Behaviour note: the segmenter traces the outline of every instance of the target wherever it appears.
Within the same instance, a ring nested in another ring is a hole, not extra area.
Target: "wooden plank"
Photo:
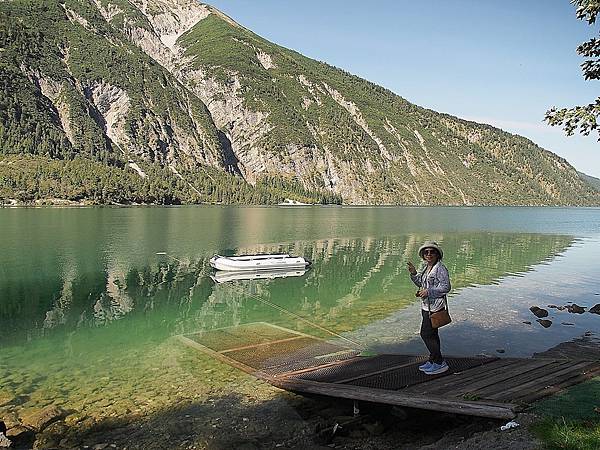
[[[507,359],[501,359],[481,366],[477,366],[464,371],[448,375],[444,377],[433,379],[417,385],[410,386],[403,391],[408,392],[414,392],[420,394],[438,393],[441,394],[447,392],[450,387],[458,387],[472,383],[481,379],[485,379],[501,371],[505,371],[507,365],[515,364],[515,360]]]
[[[427,385],[424,386],[428,394],[451,396],[453,395],[462,395],[466,392],[470,392],[476,388],[481,388],[491,384],[498,383],[510,377],[528,370],[532,370],[532,365],[530,360],[511,360],[509,364],[497,367],[488,372],[482,371],[478,371],[474,376],[470,376],[463,379],[451,377],[439,379],[446,384],[439,386],[434,386],[434,389],[430,389]],[[536,365],[545,365],[549,363],[545,362]],[[455,391],[455,394],[450,393]]]
[[[407,395],[399,391],[395,391],[353,386],[293,379],[273,380],[272,384],[282,389],[300,393],[306,393],[322,395],[333,397],[387,404],[430,410],[494,418],[511,419],[515,417],[514,409],[516,405],[506,403],[488,402],[478,402],[422,396],[414,394]]]
[[[468,393],[487,399],[489,395],[521,383],[523,378],[530,379],[538,376],[549,368],[561,364],[554,361],[544,360],[539,361],[527,360],[527,364],[516,364],[511,366],[509,370],[497,374],[463,386],[453,391],[448,393],[448,395],[462,396]]]
[[[517,375],[518,381],[519,384],[531,381],[531,380],[538,379],[541,372],[542,376],[543,374],[558,370],[564,366],[568,365],[570,363],[567,361],[549,361],[549,364],[538,369],[531,370]],[[514,381],[512,384],[514,385]]]
[[[560,377],[571,373],[573,377],[585,370],[585,368],[593,365],[594,363],[589,361],[579,362],[574,364],[572,361],[565,362],[556,367],[552,372],[548,373],[544,376],[538,377],[527,382],[521,383],[513,387],[486,396],[486,398],[497,400],[511,400],[513,395],[518,392],[526,391],[531,388],[542,387],[537,389],[538,390],[542,389],[550,382],[555,379],[560,379]]]
[[[591,370],[586,371],[572,377],[566,378],[562,381],[546,388],[540,391],[528,392],[524,395],[520,396],[514,395],[513,400],[525,403],[530,403],[546,396],[560,392],[566,388],[586,381],[600,374],[600,367],[596,367]]]

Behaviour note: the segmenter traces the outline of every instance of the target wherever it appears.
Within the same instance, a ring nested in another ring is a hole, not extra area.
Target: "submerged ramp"
[[[297,393],[317,394],[332,397],[478,416],[509,419],[514,417],[516,412],[527,403],[589,378],[600,373],[600,360],[591,360],[492,358],[446,358],[451,369],[444,374],[429,376],[417,369],[427,359],[421,356],[385,354],[374,356],[359,356],[360,351],[342,344],[329,342],[303,333],[262,322],[258,322],[187,335],[178,337],[183,343],[215,357],[277,387]]]

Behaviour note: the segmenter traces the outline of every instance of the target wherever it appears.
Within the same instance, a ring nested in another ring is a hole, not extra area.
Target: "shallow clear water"
[[[104,384],[107,378],[132,374],[148,350],[176,335],[253,322],[267,322],[330,339],[337,332],[378,352],[421,353],[425,350],[418,336],[419,306],[405,268],[406,260],[417,262],[416,250],[424,240],[433,238],[442,245],[454,289],[449,299],[454,324],[441,330],[444,353],[455,355],[494,354],[502,348],[505,356],[529,356],[589,331],[600,333],[600,315],[549,309],[552,325],[547,329],[538,324],[528,307],[574,303],[589,308],[600,302],[600,209],[552,208],[480,208],[200,207],[55,209],[0,209],[0,247],[4,253],[0,271],[0,389],[10,389],[24,407],[48,404],[70,396],[76,383]],[[215,283],[207,260],[214,254],[237,254],[281,251],[302,255],[313,261],[313,267],[303,275],[286,278]]]

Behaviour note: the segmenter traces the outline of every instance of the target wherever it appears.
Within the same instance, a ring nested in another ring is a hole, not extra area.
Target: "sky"
[[[490,124],[509,132],[527,137],[542,147],[567,159],[577,170],[600,178],[600,143],[597,136],[566,136],[560,127],[551,127],[543,122],[545,113],[551,106],[568,107],[590,103],[599,96],[600,80],[584,81],[580,66],[583,60],[575,51],[579,44],[598,35],[599,26],[576,19],[574,6],[566,0],[431,0],[424,2],[401,0],[375,0],[370,2],[350,0],[209,0],[211,4],[257,34],[275,43],[345,70],[387,88],[415,104],[477,122]]]

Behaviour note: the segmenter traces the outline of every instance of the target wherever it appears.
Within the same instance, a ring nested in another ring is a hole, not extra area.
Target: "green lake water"
[[[0,403],[0,409],[33,408],[55,403],[84,409],[90,392],[97,392],[116,380],[126,385],[136,372],[145,370],[152,351],[174,336],[254,322],[267,322],[327,339],[338,333],[377,352],[422,354],[425,350],[419,338],[419,306],[404,264],[409,260],[418,263],[417,249],[424,240],[433,239],[442,244],[453,287],[449,300],[454,323],[441,331],[444,353],[451,355],[481,354],[526,357],[586,333],[600,334],[600,314],[574,314],[549,308],[552,325],[546,329],[536,322],[528,307],[574,303],[589,308],[600,302],[600,209],[554,208],[397,208],[339,207],[216,207],[64,208],[0,209]],[[286,252],[307,257],[314,263],[304,275],[278,279],[214,282],[208,260],[214,254],[237,254]],[[86,383],[88,391],[76,400],[75,389]],[[110,394],[117,398],[128,395],[116,389]],[[198,376],[199,383],[210,384],[212,380]]]

